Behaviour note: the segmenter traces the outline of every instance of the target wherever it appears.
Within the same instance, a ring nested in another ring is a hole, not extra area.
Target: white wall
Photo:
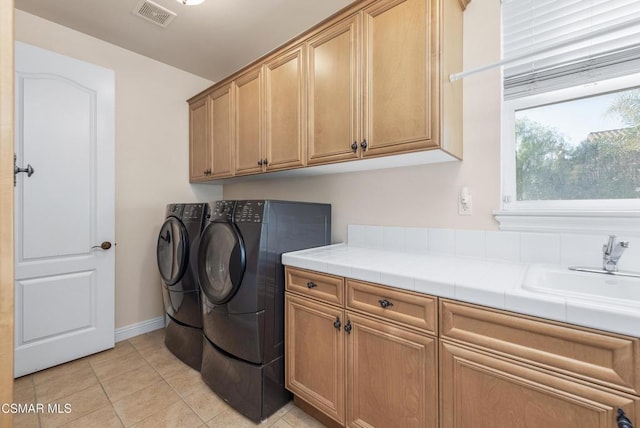
[[[224,197],[228,199],[266,198],[324,202],[332,203],[332,241],[346,242],[347,224],[360,224],[468,229],[498,229],[491,212],[500,207],[500,113],[501,79],[498,69],[466,78],[463,83],[464,97],[464,160],[459,162],[418,166],[413,167],[295,179],[266,180],[224,185]],[[464,58],[465,70],[500,59],[500,2],[496,0],[472,0],[464,14]],[[457,200],[461,186],[468,186],[473,196],[473,216],[459,216]]]
[[[166,203],[173,202],[209,201],[221,198],[221,186],[188,185],[188,107],[185,100],[213,84],[207,80],[35,16],[16,10],[16,40],[27,43],[114,70],[116,83],[116,312],[116,328],[147,320],[163,314],[160,281],[155,259],[157,234],[162,222]]]

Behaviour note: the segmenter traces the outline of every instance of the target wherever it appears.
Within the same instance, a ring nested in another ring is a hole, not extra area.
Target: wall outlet
[[[461,188],[458,200],[459,215],[463,215],[467,216],[472,215],[472,197],[468,187],[465,186]]]

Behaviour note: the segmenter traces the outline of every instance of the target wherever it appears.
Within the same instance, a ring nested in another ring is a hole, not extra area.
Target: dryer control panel
[[[246,201],[238,201],[235,212],[234,219],[236,223],[262,223],[265,205],[265,200],[248,200]]]
[[[211,216],[212,221],[216,220],[221,221],[232,222],[236,203],[236,201],[216,201],[213,208],[213,212]]]

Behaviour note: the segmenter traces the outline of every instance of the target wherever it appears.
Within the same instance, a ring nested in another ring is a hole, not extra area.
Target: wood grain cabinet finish
[[[264,109],[262,73],[262,65],[252,68],[235,79],[234,83],[236,87],[235,98],[235,152],[234,156],[235,166],[235,175],[255,174],[263,171],[262,161],[265,157],[263,122]]]
[[[447,300],[440,299],[441,338],[471,345],[480,349],[540,367],[546,368],[584,380],[638,395],[640,388],[640,340],[628,337],[536,319]]]
[[[462,17],[465,0],[358,0],[293,40],[189,100],[192,108],[210,93],[233,81],[236,94],[232,103],[234,122],[232,175],[245,175],[381,156],[438,149],[460,159],[462,155],[462,82],[446,82],[446,76],[462,70]],[[200,141],[207,131],[200,117],[192,122],[192,140]],[[198,175],[195,168],[192,181],[227,177],[228,173]],[[199,159],[198,153],[193,152],[192,159]]]
[[[207,96],[189,105],[189,124],[190,128],[189,145],[189,173],[191,182],[204,181],[209,179],[211,164],[211,135],[210,131],[211,121],[211,99]]]
[[[344,304],[344,278],[332,275],[321,274],[311,271],[288,267],[286,270],[286,290],[296,292],[312,298],[342,307]]]
[[[303,166],[305,161],[306,138],[305,93],[305,47],[301,45],[284,52],[267,63],[264,67],[265,91],[265,117],[266,156],[263,160],[266,171],[271,171]]]
[[[633,395],[583,382],[544,369],[441,340],[440,345],[440,428],[510,428],[514,427],[577,428],[616,428],[616,410],[621,407],[633,422],[640,418],[640,398]]]
[[[307,161],[308,165],[323,163],[360,159],[361,127],[360,55],[359,43],[361,38],[361,14],[355,14],[322,31],[307,42],[308,56],[308,141]]]
[[[347,427],[399,427],[436,428],[438,421],[437,392],[438,385],[437,358],[437,342],[435,338],[347,311],[347,320],[352,326],[351,331],[346,334],[347,375]]]
[[[344,278],[287,267],[285,326],[286,387],[297,396],[341,425],[349,427],[395,426],[436,428],[438,423],[437,384],[437,339],[415,328],[410,329],[400,323],[391,324],[370,316],[365,312],[358,313],[344,308],[344,302],[336,295],[343,296],[343,292],[333,292],[340,287],[344,288]],[[327,287],[319,294],[315,293],[316,287],[306,287],[308,281],[318,282],[318,288]],[[318,298],[333,301],[331,305],[314,300]]]
[[[341,328],[344,321],[344,310],[339,307],[323,304],[312,300],[287,293],[285,300],[285,365],[285,376],[286,388],[337,422],[344,423],[345,418],[344,339]]]
[[[233,156],[234,118],[234,85],[231,83],[221,87],[212,93],[210,97],[211,101],[211,142],[210,149],[212,154],[210,178],[223,178],[233,176],[234,168]]]
[[[309,117],[308,164],[336,162],[366,157],[442,148],[457,156],[461,156],[461,89],[456,85],[442,83],[442,77],[462,66],[462,45],[461,36],[462,8],[454,2],[446,0],[380,0],[370,4],[357,13],[322,31],[307,42],[309,54],[308,87]],[[442,133],[445,126],[459,126],[459,129],[447,129],[447,139]]]
[[[439,3],[447,3],[434,0],[381,0],[364,9],[362,51],[364,101],[362,105],[364,121],[364,136],[366,148],[362,147],[364,156],[392,153],[409,149],[417,150],[437,147],[439,143],[439,122],[438,81],[439,71],[435,60],[438,56],[437,9]]]
[[[347,296],[346,305],[347,309],[359,311],[387,320],[401,323],[407,326],[414,327],[435,336],[437,332],[438,319],[437,314],[437,299],[423,294],[415,293],[348,279],[347,284]]]

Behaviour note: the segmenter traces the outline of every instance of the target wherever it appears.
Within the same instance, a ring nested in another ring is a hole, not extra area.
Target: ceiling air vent
[[[169,24],[177,15],[173,12],[157,4],[150,0],[141,0],[132,12],[136,15],[144,19],[154,23],[164,28],[168,26]]]

